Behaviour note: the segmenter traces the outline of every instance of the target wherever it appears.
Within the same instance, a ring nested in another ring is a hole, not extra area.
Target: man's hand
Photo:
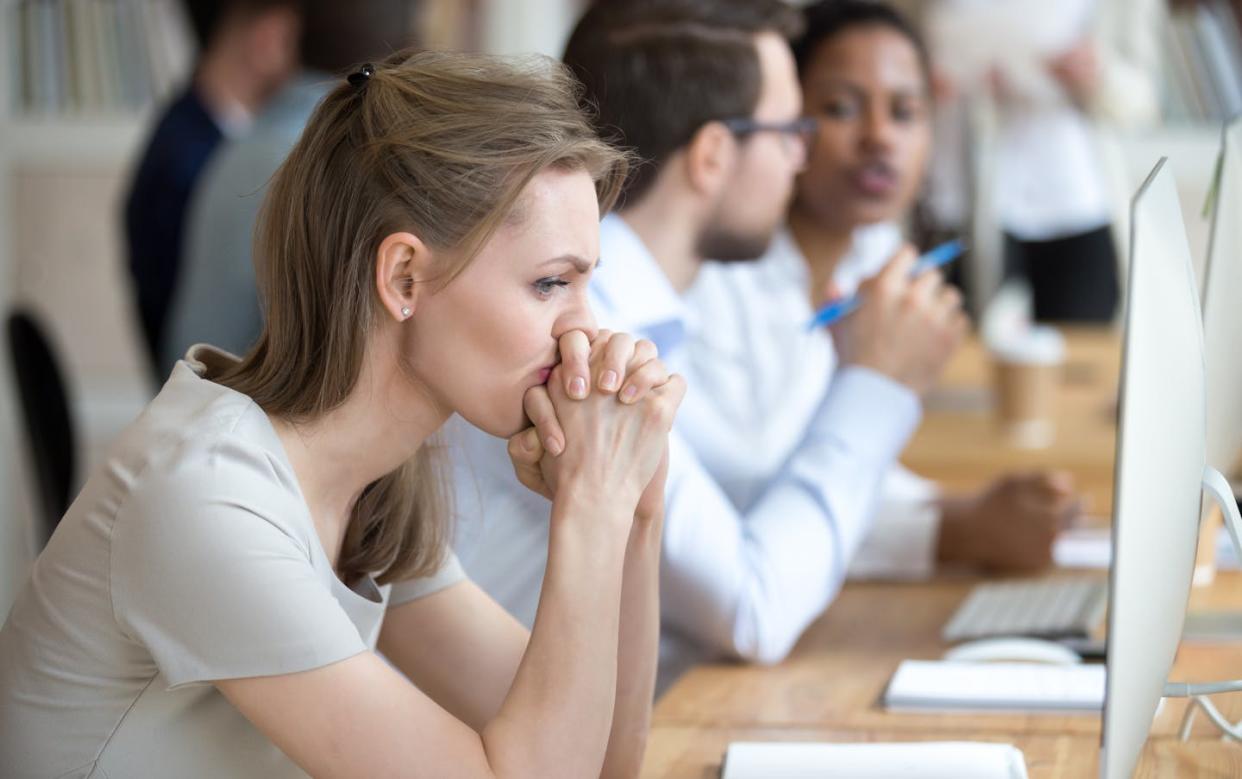
[[[967,565],[990,571],[1035,571],[1051,565],[1053,541],[1060,531],[1072,525],[1081,513],[1081,502],[1075,494],[1071,477],[1064,473],[1033,473],[1003,477],[974,497],[944,500],[937,554],[940,563]]]

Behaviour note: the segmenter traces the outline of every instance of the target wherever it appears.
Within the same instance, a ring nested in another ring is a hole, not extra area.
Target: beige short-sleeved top
[[[203,359],[220,359],[222,354],[197,347],[175,369],[161,392],[119,440],[62,520],[0,631],[0,775],[7,777],[280,777],[304,775],[210,684],[212,680],[299,672],[333,663],[375,647],[386,608],[438,591],[464,577],[452,554],[434,578],[380,587],[369,576],[350,589],[332,571],[280,441],[264,412],[248,397],[202,378]]]

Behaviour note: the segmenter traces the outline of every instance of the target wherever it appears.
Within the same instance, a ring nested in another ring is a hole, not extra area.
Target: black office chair
[[[7,319],[7,335],[12,369],[23,419],[35,484],[37,509],[40,513],[38,545],[42,548],[70,504],[75,472],[75,437],[63,377],[44,331],[30,313],[18,309],[11,312]]]

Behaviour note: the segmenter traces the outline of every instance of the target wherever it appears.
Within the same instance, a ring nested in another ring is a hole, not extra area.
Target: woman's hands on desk
[[[525,397],[525,411],[533,426],[510,438],[508,449],[519,482],[553,501],[563,487],[591,492],[612,503],[635,507],[631,514],[649,518],[662,509],[664,478],[667,467],[667,435],[686,388],[681,376],[669,374],[651,341],[634,339],[626,334],[602,330],[589,346],[589,353],[576,359],[586,364],[589,386],[585,397],[573,399],[566,390],[561,365],[554,369],[546,385],[530,388]],[[567,352],[576,346],[562,342],[563,363],[569,360]]]
[[[1075,522],[1081,512],[1081,502],[1075,494],[1072,479],[1067,473],[1023,473],[1002,477],[975,496],[946,499],[942,504],[941,524],[937,550],[938,561],[945,564],[968,565],[992,571],[1032,571],[1047,567],[1052,561],[1052,545],[1058,533]]]

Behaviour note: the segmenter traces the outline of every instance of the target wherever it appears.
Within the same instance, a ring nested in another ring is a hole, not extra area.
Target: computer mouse
[[[978,640],[964,643],[947,651],[942,658],[947,661],[962,662],[1024,662],[1054,664],[1075,664],[1083,662],[1081,656],[1072,650],[1060,644],[1045,640],[1021,637]]]

